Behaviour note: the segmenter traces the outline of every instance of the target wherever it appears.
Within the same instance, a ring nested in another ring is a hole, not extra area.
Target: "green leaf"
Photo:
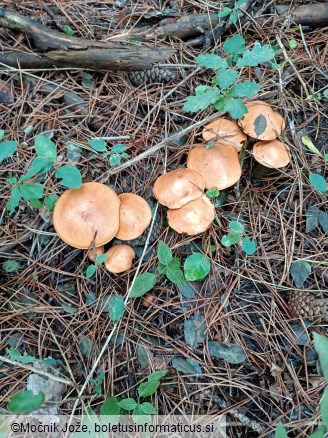
[[[304,135],[304,136],[301,137],[302,142],[309,150],[318,155],[321,155],[321,153],[315,146],[312,141],[309,137]]]
[[[168,266],[167,265],[163,265],[163,264],[159,262],[157,268],[159,274],[164,275],[166,274],[167,268]]]
[[[63,29],[66,35],[68,36],[72,36],[74,32],[70,26],[68,25],[64,25]]]
[[[0,143],[0,163],[5,159],[12,156],[15,152],[16,152],[18,143],[15,141],[8,141]]]
[[[39,408],[44,404],[45,400],[45,396],[43,392],[39,391],[35,396],[31,390],[26,390],[15,394],[10,400],[7,407],[10,413],[21,414],[27,414]]]
[[[187,112],[196,112],[205,109],[210,105],[218,100],[220,96],[220,90],[216,87],[206,87],[206,89],[202,91],[197,87],[195,96],[189,96],[186,101],[182,109]]]
[[[25,201],[29,201],[32,199],[39,199],[43,197],[44,193],[44,189],[43,185],[37,183],[35,184],[21,184],[19,187],[22,196]]]
[[[244,252],[248,255],[252,255],[255,253],[256,249],[256,243],[255,241],[251,241],[249,237],[247,236],[245,236],[242,240],[241,245]]]
[[[118,153],[122,153],[126,151],[126,146],[123,144],[117,144],[110,150],[113,152]]]
[[[15,272],[20,269],[21,269],[21,264],[14,260],[6,260],[2,265],[3,270],[7,273]]]
[[[213,104],[216,110],[220,111],[223,110],[225,103],[225,99],[222,95],[218,100],[216,100]],[[215,145],[215,143],[214,141],[212,146],[208,146],[208,144],[211,142],[208,142],[206,146],[207,149]]]
[[[267,127],[267,119],[261,114],[258,116],[257,116],[254,122],[254,130],[256,135],[258,136],[262,134],[263,134]]]
[[[218,84],[221,89],[225,89],[229,87],[230,85],[235,84],[235,83],[239,76],[239,74],[237,71],[230,69],[225,69],[227,70],[220,71],[218,76],[212,82]]]
[[[256,42],[254,45],[252,50],[248,49],[244,51],[242,58],[238,59],[237,64],[238,67],[251,66],[257,66],[262,63],[267,62],[274,58],[275,54],[273,49],[267,44],[262,46],[260,43]]]
[[[315,431],[309,435],[308,436],[307,438],[325,438],[325,435],[327,430],[325,426],[321,425]]]
[[[239,34],[235,34],[235,35],[225,41],[223,48],[225,52],[231,53],[232,57],[243,53],[245,49],[245,41],[243,37]]]
[[[305,281],[309,276],[311,273],[312,269],[310,264],[304,260],[297,260],[291,264],[290,273],[297,288],[301,287]]]
[[[223,236],[221,240],[221,242],[225,247],[229,247],[233,245],[234,244],[238,243],[240,240],[240,235],[239,235],[232,233],[228,233],[228,234]]]
[[[5,131],[2,129],[0,129],[0,139],[1,141],[4,137]]]
[[[231,97],[227,97],[224,102],[224,110],[228,112],[230,112],[229,113],[233,119],[239,119],[243,117],[243,115],[247,113],[247,109],[242,100],[238,98]]]
[[[27,355],[21,355],[19,351],[17,349],[13,348],[7,348],[6,351],[7,353],[10,357],[10,359],[21,363],[26,364],[32,363],[37,361],[37,358]]]
[[[137,405],[138,403],[132,398],[127,398],[122,400],[118,403],[119,407],[127,411],[133,410]]]
[[[217,188],[218,187],[213,187],[215,188],[209,189],[206,191],[206,195],[210,198],[213,198],[219,196],[220,192]]]
[[[106,142],[102,139],[97,138],[93,139],[89,139],[88,142],[89,146],[91,147],[98,152],[105,152],[107,151]]]
[[[168,245],[167,245],[162,241],[160,240],[158,243],[157,252],[157,256],[160,263],[164,265],[169,265],[173,258],[172,252]]]
[[[42,203],[37,199],[30,199],[29,202],[32,208],[36,208],[38,209],[42,207]]]
[[[109,315],[110,313],[110,318],[112,321],[116,321],[122,318],[123,315],[125,310],[125,305],[124,300],[122,296],[119,296],[111,295],[109,300],[108,307]]]
[[[261,88],[256,82],[248,80],[241,82],[233,86],[229,92],[229,96],[234,97],[250,97],[255,94],[258,93]]]
[[[306,232],[311,232],[319,226],[319,216],[320,212],[319,208],[315,206],[311,206],[306,212]]]
[[[323,397],[320,404],[320,411],[322,420],[327,429],[328,429],[328,390],[326,389],[324,393]]]
[[[14,213],[17,206],[18,206],[21,199],[21,194],[19,188],[20,187],[14,187],[11,192],[8,203],[6,205],[6,209],[10,212],[8,213],[12,214]]]
[[[319,223],[321,226],[324,232],[327,233],[328,231],[328,214],[326,212],[322,211],[320,211],[319,216]]]
[[[118,400],[116,397],[112,396],[110,397],[108,397],[101,406],[100,409],[100,414],[103,415],[120,415],[121,411]]]
[[[296,40],[295,39],[291,39],[288,41],[290,49],[292,49],[293,50],[297,48],[298,44]]]
[[[201,253],[195,253],[187,257],[184,264],[184,273],[186,281],[195,281],[200,280],[206,277],[210,271],[210,267],[211,267],[209,258]]]
[[[36,152],[39,157],[43,157],[48,158],[52,161],[56,159],[57,153],[56,147],[55,143],[50,140],[47,136],[43,135],[37,135],[35,138],[34,143],[34,147]]]
[[[238,8],[242,5],[247,3],[247,0],[237,0],[234,6],[234,8]]]
[[[199,65],[206,68],[212,68],[218,70],[224,69],[228,68],[227,62],[218,55],[212,54],[204,54],[204,55],[197,56],[195,60],[197,63]]]
[[[168,279],[173,283],[179,285],[180,285],[184,284],[185,280],[182,270],[178,267],[173,266],[169,265],[166,270],[165,274]]]
[[[51,194],[47,196],[44,201],[44,204],[48,210],[52,212],[54,209],[55,204],[57,200],[57,198],[53,195]]]
[[[244,233],[244,228],[243,224],[237,221],[230,221],[229,224],[229,229],[230,229],[232,233],[236,234],[241,235]]]
[[[151,403],[147,402],[144,402],[139,405],[140,409],[143,414],[157,414],[157,410],[155,408]]]
[[[65,187],[72,188],[80,188],[82,184],[82,177],[80,171],[74,166],[70,165],[66,165],[61,167],[57,170],[55,174],[56,178],[61,179],[60,184]]]
[[[160,381],[158,380],[153,380],[145,382],[144,382],[139,385],[137,389],[138,396],[141,397],[147,397],[153,395],[156,391],[160,385]]]
[[[173,357],[172,360],[172,367],[181,372],[185,374],[201,374],[201,370],[197,363],[193,361],[187,360],[185,358],[181,357]]]
[[[309,179],[312,185],[320,192],[322,192],[322,193],[327,191],[327,185],[326,181],[321,175],[317,174],[310,174]]]
[[[236,9],[234,9],[231,14],[230,17],[230,19],[231,23],[235,25],[237,23],[238,19],[238,13]]]
[[[96,262],[97,264],[101,264],[105,262],[104,261],[108,258],[108,254],[107,253],[103,253],[105,254],[102,254],[96,257]]]
[[[156,371],[150,374],[147,378],[148,381],[155,381],[159,380],[166,375],[168,371],[166,370],[158,370],[160,371]]]
[[[88,266],[85,273],[86,278],[90,278],[95,274],[97,267],[96,269],[96,265],[92,264]]]
[[[328,383],[328,337],[326,336],[321,335],[315,332],[313,333],[314,347],[319,357],[319,361],[322,372],[322,373]]]
[[[121,156],[118,154],[111,154],[109,160],[110,165],[119,165],[121,162]]]
[[[247,357],[242,348],[236,345],[230,344],[224,344],[213,341],[208,341],[208,351],[211,356],[219,359],[223,359],[232,364],[237,364],[241,363],[245,361]]]
[[[218,12],[218,16],[219,18],[223,18],[229,15],[232,11],[232,9],[228,7],[224,7],[222,11]]]
[[[207,327],[203,313],[197,312],[194,317],[189,319],[190,320],[185,320],[184,325],[184,335],[186,343],[193,348],[198,348],[200,344],[204,343],[205,337],[205,332]]]
[[[288,438],[286,430],[282,422],[280,421],[277,425],[275,432],[274,438]]]
[[[152,273],[146,272],[137,277],[135,281],[131,290],[130,297],[140,297],[144,295],[145,293],[149,291],[155,286],[157,279],[156,275]]]
[[[190,299],[194,298],[195,296],[195,291],[193,287],[192,287],[190,283],[185,281],[185,282],[181,284],[177,284],[177,286],[180,292],[185,298]]]
[[[42,174],[47,172],[48,171],[52,168],[53,164],[50,158],[46,157],[43,157],[39,156],[41,157],[37,157],[32,161],[31,165],[26,174],[20,177],[20,181],[22,182],[27,180],[38,174]]]

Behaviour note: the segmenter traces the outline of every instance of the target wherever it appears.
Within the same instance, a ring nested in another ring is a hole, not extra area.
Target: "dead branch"
[[[283,16],[285,17],[290,14],[290,19],[298,24],[302,24],[314,26],[327,26],[328,22],[328,6],[327,2],[323,3],[317,3],[305,5],[301,5],[292,9],[290,5],[276,5],[276,11],[279,16]]]
[[[162,62],[170,57],[175,52],[169,48],[149,47],[131,44],[117,44],[109,42],[97,41],[75,37],[70,37],[58,31],[49,28],[27,17],[24,17],[10,10],[5,10],[0,7],[0,26],[17,31],[18,30],[30,36],[33,40],[36,47],[42,53],[29,54],[15,51],[3,52],[0,55],[0,62],[9,66],[27,68],[47,68],[51,67],[82,68],[96,70],[118,70],[129,71],[149,69],[156,63]]]

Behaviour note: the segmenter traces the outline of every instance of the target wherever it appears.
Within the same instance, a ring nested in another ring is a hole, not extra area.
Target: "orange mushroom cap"
[[[284,167],[290,163],[290,157],[287,146],[278,140],[272,140],[270,141],[260,141],[254,144],[253,149],[253,155],[256,161],[266,167],[273,168],[279,168]]]
[[[179,233],[184,233],[188,235],[195,235],[204,232],[211,224],[214,219],[215,214],[215,210],[214,206],[207,197],[206,195],[202,195],[201,197],[186,204],[178,209],[169,209],[167,215],[169,224],[173,229]]]
[[[270,105],[265,102],[259,101],[254,101],[246,104],[248,111],[239,122],[241,127],[244,132],[254,138],[265,141],[272,140],[276,138],[282,132],[285,127],[285,123],[283,117],[279,113],[274,111]]]
[[[214,140],[222,144],[227,144],[233,146],[238,152],[242,149],[242,144],[247,138],[246,134],[242,132],[237,122],[233,121],[223,118],[218,118],[204,127],[202,134],[203,139],[206,141]]]
[[[133,262],[134,257],[135,259],[135,251],[128,245],[115,245],[110,248],[106,253],[108,255],[104,263],[105,267],[109,272],[117,274],[127,271],[131,269]]]
[[[95,182],[83,183],[79,189],[70,189],[65,191],[58,200],[55,206],[53,214],[53,224],[56,231],[60,238],[67,244],[80,249],[87,249],[94,240],[94,245],[97,247],[101,246],[113,239],[119,228],[119,216],[120,200],[114,191],[106,185]]]
[[[215,187],[222,190],[235,184],[241,178],[241,167],[238,158],[238,154],[235,148],[226,144],[216,143],[214,147],[207,149],[203,146],[196,146],[189,152],[187,160],[187,167],[196,171],[205,179],[205,188],[210,189]]]
[[[120,210],[120,222],[119,229],[115,237],[121,240],[131,240],[140,236],[147,228],[151,221],[151,210],[147,202],[141,196],[131,193],[125,193],[118,195],[121,203]]]
[[[191,201],[192,201],[202,196],[205,186],[205,182],[202,176],[192,169],[183,168],[174,170],[160,176],[155,182],[153,189],[154,194],[159,203],[169,208],[174,209],[179,208]]]
[[[87,257],[93,262],[95,261],[98,256],[104,254],[105,250],[104,249],[104,245],[103,245],[99,247],[93,247],[89,248],[88,252],[87,253]]]

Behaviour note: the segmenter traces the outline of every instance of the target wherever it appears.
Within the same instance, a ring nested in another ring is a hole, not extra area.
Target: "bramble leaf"
[[[184,284],[185,280],[182,270],[178,267],[173,267],[175,266],[168,265],[165,273],[166,277],[173,283],[181,286],[182,285]]]

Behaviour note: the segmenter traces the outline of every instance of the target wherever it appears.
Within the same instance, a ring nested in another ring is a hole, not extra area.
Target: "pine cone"
[[[320,297],[310,292],[294,291],[289,292],[289,299],[288,301],[289,309],[295,316],[299,316],[305,319],[310,318],[319,317],[323,319],[328,320],[328,297]]]
[[[155,67],[149,70],[135,71],[129,73],[129,78],[131,82],[134,86],[138,86],[144,83],[146,84],[159,83],[166,83],[176,78],[175,72],[163,68]]]

